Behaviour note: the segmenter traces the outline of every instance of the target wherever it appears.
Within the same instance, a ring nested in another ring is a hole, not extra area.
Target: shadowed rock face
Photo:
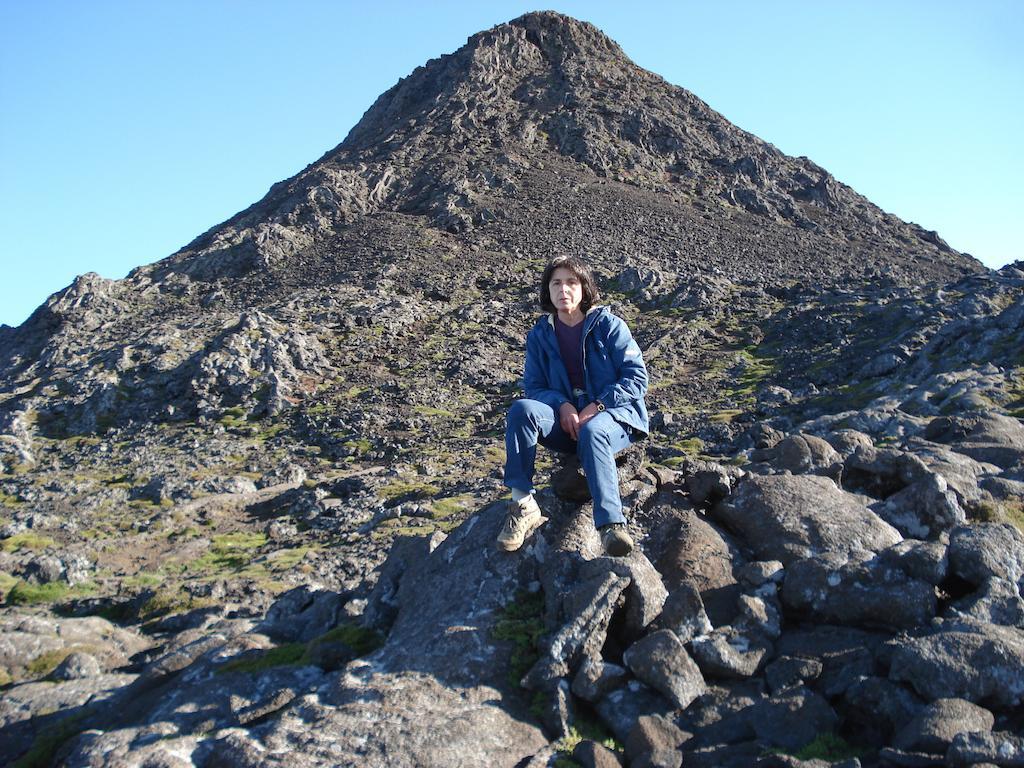
[[[790,157],[734,126],[693,95],[638,67],[594,26],[552,13],[533,13],[473,36],[457,51],[426,63],[381,96],[337,148],[177,253],[115,282],[89,273],[47,300],[20,329],[0,328],[0,681],[0,754],[49,749],[54,764],[225,765],[544,765],[582,736],[614,735],[633,763],[699,766],[796,764],[785,755],[830,729],[900,765],[992,759],[1020,726],[1024,479],[1024,263],[994,272],[879,209],[806,159]],[[536,318],[537,275],[554,252],[588,257],[608,304],[630,324],[649,368],[652,429],[619,472],[636,551],[627,559],[604,558],[585,498],[538,494],[547,522],[513,555],[492,546],[503,519],[500,434],[522,370],[523,337]],[[577,756],[616,761],[608,750],[584,739]]]

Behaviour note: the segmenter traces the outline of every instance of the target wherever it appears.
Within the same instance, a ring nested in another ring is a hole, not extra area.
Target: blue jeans
[[[513,403],[508,414],[505,440],[506,446],[506,460],[503,484],[526,493],[532,493],[537,442],[553,450],[578,454],[593,500],[593,514],[595,526],[600,527],[610,523],[624,523],[614,455],[631,444],[631,432],[605,412],[599,413],[581,428],[578,441],[573,440],[561,427],[558,415],[550,406],[535,400],[521,399]]]

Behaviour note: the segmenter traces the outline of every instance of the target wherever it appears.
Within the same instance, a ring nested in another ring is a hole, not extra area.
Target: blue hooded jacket
[[[590,308],[585,317],[582,335],[584,376],[589,401],[599,400],[615,420],[645,435],[649,433],[649,418],[644,399],[648,381],[648,376],[639,346],[633,338],[626,323],[604,306]],[[554,316],[549,314],[540,318],[527,336],[526,357],[523,380],[526,397],[549,405],[557,412],[563,402],[575,403],[567,371],[561,357],[554,328]]]

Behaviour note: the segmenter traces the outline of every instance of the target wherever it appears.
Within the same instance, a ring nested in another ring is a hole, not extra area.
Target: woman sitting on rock
[[[614,455],[650,431],[644,396],[648,378],[642,355],[625,322],[604,306],[594,306],[600,297],[589,267],[577,257],[559,256],[548,264],[541,279],[540,306],[546,311],[527,336],[523,383],[526,397],[513,403],[507,418],[504,482],[512,491],[508,514],[497,542],[506,552],[518,549],[530,531],[541,522],[541,513],[534,497],[533,478],[537,442],[557,451],[578,453],[593,500],[593,516],[606,553],[615,556],[626,556],[633,548],[622,510]]]

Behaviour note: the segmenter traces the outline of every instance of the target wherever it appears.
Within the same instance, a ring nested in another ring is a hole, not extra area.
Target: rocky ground
[[[633,272],[617,277],[654,378],[650,397],[656,430],[644,445],[647,467],[625,481],[639,552],[622,562],[602,558],[584,506],[544,494],[551,520],[520,554],[499,554],[491,544],[499,523],[500,413],[514,393],[512,382],[480,395],[476,410],[446,398],[443,383],[419,404],[396,405],[411,394],[396,380],[374,392],[344,378],[321,391],[323,400],[271,415],[111,428],[93,436],[8,438],[4,496],[3,731],[6,754],[59,755],[68,765],[215,764],[516,764],[520,759],[600,761],[608,744],[633,765],[790,763],[794,754],[889,765],[972,764],[1014,765],[1000,756],[1019,741],[1018,707],[1024,688],[1023,520],[1024,402],[1024,273],[1013,266],[940,286],[904,287],[881,278],[860,287],[808,294],[802,285],[768,292],[718,279],[719,300],[692,307],[628,285]],[[408,347],[408,384],[431,351],[429,335]],[[448,365],[493,365],[453,352]]]
[[[464,49],[419,69],[382,97],[340,147],[186,249],[119,282],[87,274],[48,301],[19,329],[0,327],[0,753],[24,765],[224,766],[318,765],[1020,765],[1024,739],[1019,712],[1024,682],[1024,262],[990,272],[930,234],[883,213],[804,158],[789,158],[731,125],[690,94],[638,69],[597,29],[551,14],[535,14],[473,37]],[[546,458],[552,488],[540,498],[550,519],[517,554],[497,552],[504,411],[517,395],[524,335],[536,316],[535,281],[552,252],[583,254],[593,262],[607,303],[632,326],[651,374],[652,433],[621,473],[637,552],[622,561],[602,558],[585,501],[574,500],[572,470]]]

